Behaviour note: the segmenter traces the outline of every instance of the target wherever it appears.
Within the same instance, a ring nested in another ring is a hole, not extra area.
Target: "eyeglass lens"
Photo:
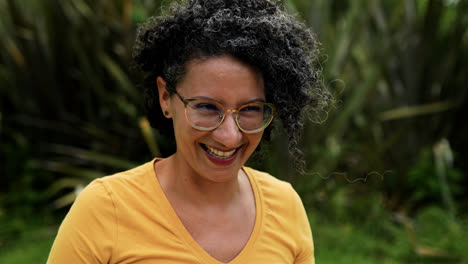
[[[210,100],[196,99],[187,104],[187,117],[194,127],[204,130],[208,130],[217,127],[222,120],[225,113],[223,106],[215,102],[209,101]],[[241,130],[248,132],[256,132],[267,126],[273,117],[273,110],[269,105],[259,102],[257,103],[253,103],[242,106],[235,115],[237,115],[237,122]]]

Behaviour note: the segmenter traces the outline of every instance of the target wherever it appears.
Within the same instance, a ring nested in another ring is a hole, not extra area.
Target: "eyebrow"
[[[264,99],[260,98],[256,98],[251,100],[250,100],[246,102],[243,102],[240,106],[252,103],[259,102],[265,103],[266,101]],[[219,103],[223,105],[222,103],[217,100],[208,97],[202,96],[196,96],[189,99],[204,99],[214,101]]]

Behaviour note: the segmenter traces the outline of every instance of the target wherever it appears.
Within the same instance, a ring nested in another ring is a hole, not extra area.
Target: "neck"
[[[170,157],[156,163],[156,174],[165,193],[169,196],[178,197],[186,202],[198,207],[206,206],[224,208],[235,200],[241,192],[241,184],[244,180],[240,172],[229,181],[219,182],[214,182],[204,178],[197,173],[190,167],[176,153]]]

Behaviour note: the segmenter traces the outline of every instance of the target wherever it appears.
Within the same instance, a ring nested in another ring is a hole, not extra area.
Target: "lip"
[[[236,149],[235,153],[230,157],[225,159],[219,158],[209,153],[202,147],[203,150],[208,159],[216,165],[219,166],[224,166],[222,167],[228,166],[232,164],[239,154],[240,147]],[[217,148],[215,148],[215,149],[226,152],[231,151],[234,149],[226,150],[224,150]],[[215,147],[209,146],[213,148]]]
[[[228,149],[224,149],[210,145],[207,144],[199,143],[206,146],[210,146],[208,147],[224,152],[228,152],[234,150],[239,149],[241,146],[233,148]]]

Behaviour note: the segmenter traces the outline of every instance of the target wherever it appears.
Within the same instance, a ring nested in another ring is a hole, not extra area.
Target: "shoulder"
[[[107,176],[95,180],[104,183],[102,184],[109,185],[127,184],[130,182],[143,182],[146,175],[152,173],[154,160],[140,165],[134,168]]]
[[[249,178],[251,177],[261,188],[268,191],[272,191],[284,193],[289,193],[294,192],[294,190],[291,185],[291,184],[285,181],[279,179],[273,176],[268,173],[253,169],[249,167],[244,167],[245,172],[248,174]]]
[[[114,216],[107,219],[115,218],[119,212],[122,212],[121,208],[127,205],[134,205],[143,199],[148,200],[149,194],[153,193],[152,184],[148,182],[153,179],[151,173],[155,174],[152,168],[152,162],[149,162],[132,169],[96,179],[87,185],[78,195],[69,212],[81,212],[85,211],[89,213],[101,214],[105,214]]]
[[[149,162],[132,169],[96,179],[89,183],[77,196],[68,214],[67,219],[78,219],[78,222],[91,224],[90,223],[95,222],[98,224],[104,220],[115,222],[119,205],[121,205],[125,197],[130,197],[135,196],[141,186],[148,186],[144,182],[146,177],[145,176],[148,170]],[[101,219],[97,223],[95,219]]]
[[[264,219],[266,230],[265,235],[273,239],[279,235],[293,250],[296,261],[303,260],[307,263],[313,263],[313,244],[311,231],[306,212],[301,199],[290,183],[278,179],[267,173],[249,168],[244,168],[249,177],[252,177],[252,181],[257,184],[257,187],[260,192],[260,198],[264,207]]]
[[[251,182],[254,182],[257,186],[258,189],[261,194],[261,198],[269,209],[275,211],[283,212],[287,214],[292,214],[295,209],[295,205],[301,204],[300,198],[289,182],[284,181],[276,178],[268,173],[256,170],[248,167],[244,167],[244,169],[251,179]]]
[[[111,194],[100,179],[93,181],[80,192],[65,218],[60,227],[49,256],[48,263],[65,263],[66,261],[76,263],[93,263],[97,260],[100,263],[106,263],[112,254],[112,249],[116,239],[117,229],[116,208]]]
[[[154,174],[153,167],[153,161],[148,162],[134,168],[97,179],[90,183],[83,191],[84,193],[91,192],[96,192],[100,190],[101,194],[103,192],[112,198],[115,198],[116,195],[128,193],[143,192],[147,192],[148,183],[152,178],[152,174]],[[80,193],[80,196],[84,195]]]

